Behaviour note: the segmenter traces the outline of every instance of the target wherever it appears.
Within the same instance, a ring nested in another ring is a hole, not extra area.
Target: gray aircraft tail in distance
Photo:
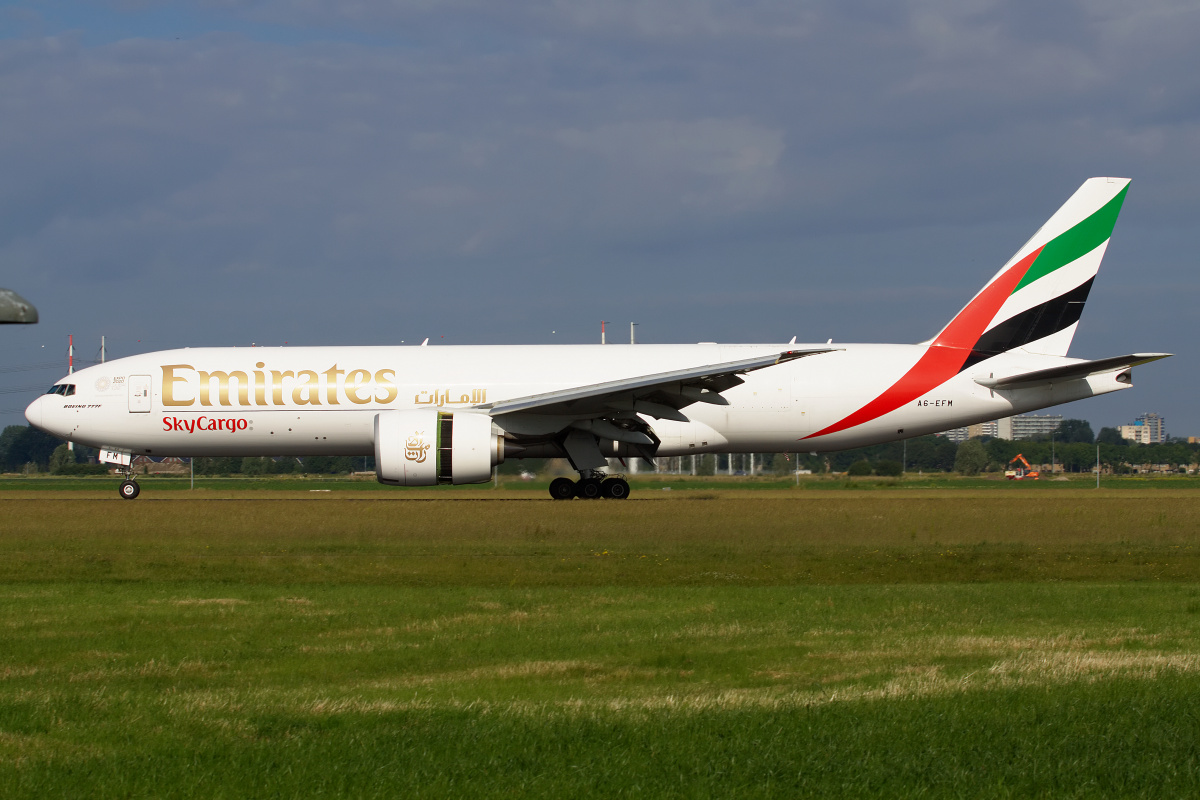
[[[33,324],[38,322],[38,312],[34,306],[14,291],[0,288],[0,324]]]

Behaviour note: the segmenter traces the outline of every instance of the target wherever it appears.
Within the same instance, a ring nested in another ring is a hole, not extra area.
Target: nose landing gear
[[[140,493],[140,486],[133,477],[133,472],[132,463],[125,466],[121,474],[125,477],[118,490],[119,494],[122,499],[131,500],[137,498]]]
[[[556,500],[568,500],[577,497],[581,499],[625,499],[629,496],[630,488],[628,482],[621,475],[610,475],[594,470],[581,471],[580,481],[574,481],[564,477],[557,478],[550,483],[549,491],[552,498]]]

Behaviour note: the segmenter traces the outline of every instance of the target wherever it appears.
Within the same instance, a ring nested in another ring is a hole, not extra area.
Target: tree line
[[[109,467],[97,463],[98,453],[96,449],[78,445],[72,450],[60,439],[30,426],[9,425],[0,434],[0,472],[10,473],[21,472],[27,473],[48,472],[55,474],[104,474]],[[286,457],[263,457],[195,458],[193,467],[197,475],[226,475],[341,474],[374,469],[374,459],[370,457],[309,456],[304,458]]]
[[[1095,437],[1087,420],[1064,420],[1053,435],[1017,441],[983,437],[959,444],[935,435],[816,455],[772,453],[755,454],[762,473],[789,474],[796,469],[807,469],[815,473],[830,472],[888,475],[910,472],[963,472],[967,474],[1004,469],[1019,452],[1034,465],[1055,463],[1065,472],[1089,472],[1095,467],[1097,442],[1103,468],[1123,474],[1143,465],[1165,465],[1176,470],[1200,462],[1200,445],[1175,439],[1163,444],[1141,445],[1121,438],[1115,428],[1103,428]],[[107,471],[103,465],[96,464],[97,450],[78,446],[71,452],[60,439],[29,426],[9,425],[0,434],[0,472],[51,472],[55,474],[82,474]],[[197,475],[235,475],[344,474],[375,469],[373,457],[309,456],[305,457],[237,457],[195,458],[193,468]],[[725,473],[728,469],[730,456],[709,454],[697,457],[699,474]],[[541,460],[507,461],[500,469],[501,473],[540,472],[545,462]]]

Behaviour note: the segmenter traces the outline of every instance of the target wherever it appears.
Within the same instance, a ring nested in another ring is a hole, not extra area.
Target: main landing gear
[[[595,470],[581,471],[580,480],[576,481],[563,477],[557,478],[551,482],[549,489],[551,497],[556,500],[568,500],[577,497],[581,499],[626,499],[630,491],[628,482],[619,475],[610,476]]]

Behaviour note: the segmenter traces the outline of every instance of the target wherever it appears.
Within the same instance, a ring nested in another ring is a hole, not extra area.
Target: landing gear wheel
[[[140,492],[140,486],[135,480],[126,480],[119,486],[119,494],[124,499],[131,500],[137,498]]]
[[[615,499],[626,499],[630,491],[629,484],[624,479],[618,478],[611,478],[604,480],[601,484],[601,493],[604,498]]]
[[[575,486],[576,496],[582,499],[600,499],[602,491],[600,480],[593,478],[589,478],[578,481]]]
[[[568,500],[575,497],[576,491],[575,482],[566,477],[560,477],[553,480],[549,487],[549,491],[552,498],[556,500]]]

